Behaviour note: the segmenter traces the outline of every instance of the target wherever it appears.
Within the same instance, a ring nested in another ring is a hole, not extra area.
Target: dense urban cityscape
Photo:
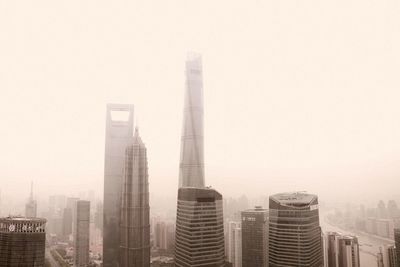
[[[38,214],[38,203],[34,196],[34,182],[30,187],[30,193],[25,206],[25,214],[11,214],[0,219],[0,266],[102,266],[106,267],[121,266],[206,266],[259,267],[264,266],[357,267],[362,266],[395,267],[400,265],[400,210],[394,200],[384,201],[380,200],[376,207],[348,204],[344,207],[330,207],[320,203],[317,195],[304,192],[277,193],[261,200],[250,200],[244,195],[237,199],[225,198],[215,189],[206,185],[204,166],[204,139],[202,59],[199,54],[191,53],[186,60],[184,106],[176,213],[155,214],[151,212],[149,195],[150,191],[146,147],[139,133],[138,127],[134,127],[134,104],[107,104],[104,173],[104,199],[97,198],[92,190],[79,196],[51,195],[46,207],[39,207],[42,212]]]
[[[388,267],[400,267],[400,0],[251,0],[247,1],[135,0],[30,0],[0,1],[0,267]]]

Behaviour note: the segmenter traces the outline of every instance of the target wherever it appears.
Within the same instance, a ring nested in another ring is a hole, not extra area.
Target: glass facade
[[[222,197],[218,192],[213,189],[205,188],[180,188],[178,192],[178,203],[176,231],[175,258],[175,266],[180,267],[206,266],[209,267],[224,267],[225,257],[224,232],[222,202]]]
[[[104,195],[103,218],[103,267],[115,267],[119,265],[120,208],[122,186],[123,184],[123,170],[125,159],[125,150],[132,141],[133,135],[133,105],[111,104],[107,104],[106,125],[105,153],[104,172]]]
[[[120,236],[120,267],[150,267],[150,231],[149,208],[148,167],[146,149],[136,130],[134,138],[133,144],[126,149],[124,173],[124,180],[122,194]]]
[[[46,220],[37,218],[6,217],[8,218],[0,218],[0,266],[17,267],[41,267],[45,265],[45,226]]]
[[[278,194],[270,197],[269,208],[269,267],[275,267],[292,266],[323,267],[323,262],[322,237],[319,222],[318,201],[317,196],[303,193],[290,193],[286,194]]]
[[[241,214],[242,224],[242,267],[253,267],[257,266],[262,267],[268,266],[268,210],[260,208],[255,209],[243,211]]]
[[[202,72],[201,56],[195,56],[190,58],[186,62],[186,85],[184,105],[183,127],[182,128],[181,142],[179,187],[204,187],[204,163],[203,140],[203,95]]]

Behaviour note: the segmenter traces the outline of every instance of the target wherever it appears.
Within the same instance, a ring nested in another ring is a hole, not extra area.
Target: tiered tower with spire
[[[120,229],[120,267],[150,267],[150,231],[149,208],[149,195],[148,172],[146,148],[139,135],[138,129],[136,127],[132,145],[128,146],[125,153],[125,160],[121,206]]]

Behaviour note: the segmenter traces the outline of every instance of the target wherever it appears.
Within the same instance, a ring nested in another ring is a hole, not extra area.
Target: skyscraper
[[[30,197],[28,201],[25,206],[25,216],[29,218],[31,217],[32,218],[37,217],[37,203],[35,199],[34,201],[33,194],[33,182],[31,182],[31,188]]]
[[[255,209],[251,209],[241,212],[242,224],[242,267],[251,267],[256,266],[263,267],[268,266],[268,210],[264,209],[260,207],[255,207]]]
[[[225,258],[223,218],[222,203],[222,195],[215,190],[210,188],[203,188],[183,187],[178,190],[178,204],[176,230],[175,251],[175,263],[177,267],[209,266],[216,267],[223,267]]]
[[[200,55],[190,55],[186,62],[186,85],[184,107],[184,113],[181,142],[181,150],[177,212],[175,247],[175,262],[177,267],[202,266],[209,266],[218,267],[224,265],[225,255],[223,212],[222,195],[213,189],[205,187],[204,174],[203,133],[203,97],[202,64]]]
[[[74,228],[73,226],[74,232],[74,266],[79,267],[84,267],[88,266],[89,262],[89,249],[90,227],[90,202],[85,200],[78,200],[74,209]]]
[[[132,146],[128,146],[125,153],[125,159],[124,174],[121,206],[120,243],[120,267],[150,267],[150,229],[149,206],[149,198],[148,175],[147,159],[146,148],[140,137],[136,128]]]
[[[228,240],[227,245],[227,261],[231,263],[233,267],[237,266],[236,261],[236,249],[239,245],[239,241],[241,244],[241,240],[237,240],[237,229],[240,229],[241,225],[240,222],[230,221],[228,224],[228,231],[227,236]]]
[[[119,229],[121,194],[123,183],[123,170],[125,159],[125,151],[128,145],[131,144],[133,136],[133,105],[111,104],[107,104],[105,149],[104,178],[103,235],[103,267],[113,267],[118,266],[119,256],[119,238],[120,236]]]
[[[378,262],[378,266],[387,267],[397,267],[397,261],[396,250],[394,246],[392,245],[384,245],[386,246],[381,246],[377,255]]]
[[[181,142],[180,167],[179,178],[179,187],[195,187],[200,188],[205,186],[204,175],[203,132],[203,92],[202,69],[202,63],[200,55],[190,55],[186,62],[186,84],[182,133]]]
[[[345,235],[341,235],[340,233],[334,232],[326,232],[326,237],[327,245],[326,243],[328,253],[327,254],[327,260],[328,264],[327,267],[360,267],[359,245],[357,237]]]
[[[316,195],[308,194],[299,192],[297,193],[283,193],[270,196],[269,203],[269,267],[288,266],[298,266],[319,267],[323,266],[322,240],[319,222],[318,199]]]
[[[14,267],[25,266],[41,267],[45,265],[45,228],[46,220],[39,218],[8,217],[7,217],[5,218],[0,218],[0,266]]]

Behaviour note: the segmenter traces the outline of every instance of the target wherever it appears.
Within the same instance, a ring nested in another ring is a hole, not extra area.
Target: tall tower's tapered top
[[[203,92],[202,69],[201,55],[191,55],[187,57],[186,66],[186,84],[184,106],[184,112],[182,133],[181,142],[180,168],[179,179],[179,187],[195,187],[200,188],[204,187],[204,163],[203,140]]]

